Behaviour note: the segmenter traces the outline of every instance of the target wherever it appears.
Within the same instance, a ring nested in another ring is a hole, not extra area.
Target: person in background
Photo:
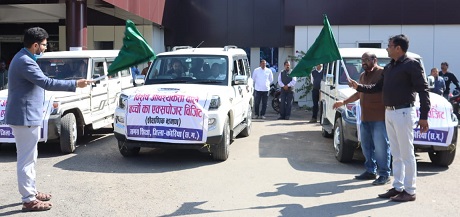
[[[403,34],[394,36],[390,37],[387,50],[388,56],[392,59],[390,63],[386,65],[378,82],[370,85],[359,84],[353,80],[349,80],[350,85],[359,92],[370,93],[383,92],[383,102],[385,106],[385,123],[390,145],[390,150],[393,157],[392,167],[394,176],[393,187],[385,193],[377,195],[381,198],[386,198],[398,202],[416,201],[416,186],[417,166],[414,151],[414,128],[420,126],[419,130],[421,134],[429,131],[428,114],[431,107],[427,84],[424,71],[421,64],[418,60],[408,57],[406,53],[409,46],[409,39]],[[419,112],[416,111],[415,102],[416,92],[420,100],[420,107]],[[417,121],[418,113],[420,119]]]
[[[313,86],[312,91],[312,98],[313,104],[312,113],[312,117],[309,123],[315,123],[317,122],[317,118],[319,103],[320,90],[321,86],[321,81],[323,76],[323,72],[322,71],[323,66],[324,65],[320,64],[316,66],[316,69],[311,72],[311,78]]]
[[[436,93],[437,94],[443,96],[444,91],[446,88],[445,82],[444,79],[440,76],[437,68],[432,68],[431,71],[431,76],[435,77],[434,78],[434,87],[430,89],[430,92]]]
[[[140,72],[137,65],[134,66],[133,67],[132,65],[131,70],[133,81],[133,85],[136,86],[135,80],[137,75],[140,75]]]
[[[456,89],[460,89],[459,81],[458,80],[454,74],[452,72],[448,71],[449,64],[446,62],[442,62],[441,65],[441,72],[439,72],[439,76],[440,76],[444,79],[446,88],[445,89],[443,94],[444,98],[448,99],[450,91],[450,84],[453,83],[456,87]]]
[[[82,88],[93,82],[85,79],[73,80],[58,80],[47,77],[42,71],[36,61],[44,52],[47,48],[47,43],[48,33],[43,29],[39,27],[35,27],[27,29],[23,38],[24,47],[14,57],[11,62],[9,70],[9,79],[7,103],[5,111],[5,122],[11,128],[15,140],[17,156],[17,176],[19,192],[22,196],[22,211],[44,211],[52,208],[52,204],[49,201],[52,195],[36,191],[36,173],[35,168],[38,153],[37,146],[40,137],[43,118],[45,90],[52,91],[64,91],[75,92],[77,87]]]
[[[181,77],[184,72],[185,74],[185,71],[181,61],[178,59],[173,59],[172,62],[172,68],[167,71],[166,73],[167,75],[171,75],[174,78]]]
[[[280,85],[281,89],[280,100],[281,98],[280,109],[280,115],[279,120],[284,119],[289,121],[290,117],[292,105],[294,93],[293,89],[296,83],[296,78],[294,77],[289,77],[289,73],[290,74],[292,70],[290,68],[290,62],[286,60],[284,63],[284,70],[279,73],[278,80],[278,84]]]
[[[266,60],[262,59],[260,61],[260,67],[256,68],[253,73],[252,77],[254,81],[255,99],[255,103],[254,107],[255,111],[255,119],[266,119],[265,115],[267,106],[268,94],[270,87],[270,85],[273,81],[273,74],[271,70],[267,68],[266,67]],[[262,100],[262,106],[260,109],[260,104]]]
[[[152,63],[152,61],[149,61],[147,67],[146,67],[142,70],[141,75],[145,75],[144,76],[147,74],[148,70]]]
[[[0,90],[7,89],[8,79],[8,69],[6,68],[6,64],[5,60],[1,59],[0,60]]]
[[[333,108],[336,109],[342,106],[360,99],[361,113],[360,135],[362,152],[365,158],[364,167],[365,165],[365,172],[355,177],[358,180],[375,180],[371,183],[374,185],[383,185],[390,182],[390,172],[391,174],[390,163],[391,159],[389,142],[385,124],[385,107],[382,100],[382,91],[375,93],[363,93],[357,92],[344,101],[338,101],[334,103]],[[359,83],[367,85],[376,83],[382,77],[383,68],[378,65],[378,61],[376,55],[373,53],[367,52],[362,55],[361,64],[365,72],[360,74]],[[376,180],[376,174],[380,175]]]

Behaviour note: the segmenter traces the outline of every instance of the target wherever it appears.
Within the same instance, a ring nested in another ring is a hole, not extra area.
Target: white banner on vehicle
[[[0,143],[15,143],[14,135],[13,134],[12,129],[8,126],[10,125],[5,124],[6,107],[7,101],[7,97],[5,96],[0,96]],[[47,141],[48,131],[48,122],[51,110],[51,106],[50,100],[46,100],[44,103],[43,116],[44,116],[41,127],[40,139],[38,140],[41,142],[45,142]]]
[[[126,126],[126,134],[128,139],[140,141],[166,142],[169,143],[203,143],[207,140],[208,122],[208,111],[211,99],[206,93],[192,92],[182,93],[175,89],[159,89],[152,92],[143,94],[139,93],[132,96],[127,100]]]

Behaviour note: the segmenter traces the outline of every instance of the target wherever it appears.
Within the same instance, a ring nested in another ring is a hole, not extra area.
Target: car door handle
[[[117,84],[120,84],[122,82],[118,81]]]
[[[103,87],[106,87],[107,85],[108,84],[103,84]]]

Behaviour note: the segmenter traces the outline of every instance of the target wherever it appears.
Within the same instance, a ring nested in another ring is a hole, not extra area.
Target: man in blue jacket
[[[39,27],[34,27],[27,30],[24,35],[24,48],[19,51],[14,57],[11,62],[8,74],[9,81],[8,88],[8,95],[6,108],[5,121],[12,129],[16,144],[17,154],[17,175],[19,192],[22,196],[22,211],[42,211],[51,209],[52,205],[50,202],[43,202],[51,199],[51,195],[36,191],[35,180],[36,176],[35,167],[38,153],[37,146],[40,136],[40,129],[43,119],[43,107],[45,90],[54,91],[75,91],[77,87],[84,88],[93,81],[84,79],[74,80],[59,80],[48,78],[42,71],[36,61],[43,53],[47,48],[47,43],[48,33],[43,29]]]

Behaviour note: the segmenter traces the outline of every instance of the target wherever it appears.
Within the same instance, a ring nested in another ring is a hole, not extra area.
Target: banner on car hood
[[[448,146],[452,143],[453,136],[454,132],[454,127],[457,127],[458,123],[458,120],[453,120],[452,117],[451,106],[449,102],[441,96],[431,93],[430,94],[431,109],[428,114],[428,119],[429,129],[427,133],[420,133],[420,129],[416,127],[417,123],[414,123],[414,144],[421,145]],[[358,100],[356,110],[358,135],[358,139],[360,140],[359,129],[361,111],[359,102]],[[420,113],[419,109],[420,107],[418,93],[415,104],[417,116],[417,122],[420,117]]]
[[[182,92],[177,89],[159,89],[153,90],[148,93],[137,93],[130,96],[127,101],[126,125],[127,123],[126,132],[127,138],[132,140],[173,143],[205,143],[207,138],[208,124],[208,111],[211,99],[207,93],[193,92]]]

